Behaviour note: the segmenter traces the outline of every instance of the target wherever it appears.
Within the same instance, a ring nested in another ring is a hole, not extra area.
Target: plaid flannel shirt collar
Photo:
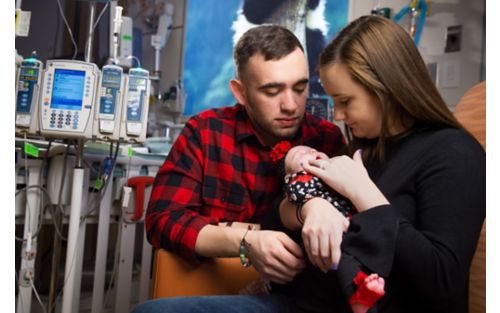
[[[245,110],[244,106],[238,103],[237,105],[237,110],[235,116],[235,137],[237,142],[240,142],[248,138],[253,137],[258,138],[254,131],[253,126]]]

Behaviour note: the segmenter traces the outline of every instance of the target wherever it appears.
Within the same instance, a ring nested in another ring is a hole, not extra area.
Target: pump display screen
[[[37,80],[38,76],[38,69],[30,68],[21,68],[21,72],[20,75],[22,79],[27,80]]]
[[[85,79],[85,71],[60,69],[55,69],[51,102],[50,108],[58,109],[81,110],[83,100]]]
[[[17,87],[18,87],[17,101],[16,110],[17,113],[29,113],[31,110],[31,106],[33,98],[33,94],[35,86],[38,82],[38,74],[39,70],[32,68],[25,68],[21,67],[20,75]]]
[[[132,77],[131,75],[129,83],[129,90],[127,106],[127,121],[132,122],[138,122],[141,120],[143,101],[143,95],[145,91],[147,82],[145,78],[139,77]]]

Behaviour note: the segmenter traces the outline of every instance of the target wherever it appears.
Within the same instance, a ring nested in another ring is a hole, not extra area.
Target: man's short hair
[[[304,51],[304,49],[300,42],[292,32],[286,28],[281,26],[268,24],[270,25],[261,25],[250,29],[246,32],[243,35],[236,44],[233,55],[237,73],[239,77],[251,57],[257,54],[261,54],[266,61],[271,60],[278,60],[292,53],[297,47]]]

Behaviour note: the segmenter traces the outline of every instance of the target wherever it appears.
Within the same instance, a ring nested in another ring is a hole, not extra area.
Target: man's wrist
[[[241,263],[243,267],[249,267],[251,266],[250,253],[251,244],[246,240],[246,238],[249,232],[253,231],[253,226],[249,225],[242,238],[239,245],[239,255]]]
[[[255,231],[258,228],[251,224],[245,224],[246,227],[242,227],[244,224],[239,222],[236,228],[234,223],[232,227],[223,227],[222,231],[226,233],[226,237],[230,244],[229,248],[231,252],[230,253],[230,257],[240,257],[240,247],[243,237],[247,243],[252,242],[250,239]],[[248,231],[248,227],[252,227],[252,231]]]
[[[250,223],[231,221],[226,221],[224,222],[219,222],[218,225],[219,226],[226,228],[224,227],[229,227],[233,229],[244,229],[246,230],[250,224],[252,226],[254,230],[259,230],[260,228],[260,224]]]

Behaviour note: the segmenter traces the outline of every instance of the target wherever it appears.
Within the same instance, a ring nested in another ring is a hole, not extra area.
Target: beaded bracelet
[[[248,231],[253,230],[253,226],[249,225],[241,240],[239,248],[239,253],[240,259],[242,266],[246,268],[247,267],[251,266],[251,262],[248,256],[249,254],[249,248],[252,246],[245,240],[246,234],[247,236]]]

